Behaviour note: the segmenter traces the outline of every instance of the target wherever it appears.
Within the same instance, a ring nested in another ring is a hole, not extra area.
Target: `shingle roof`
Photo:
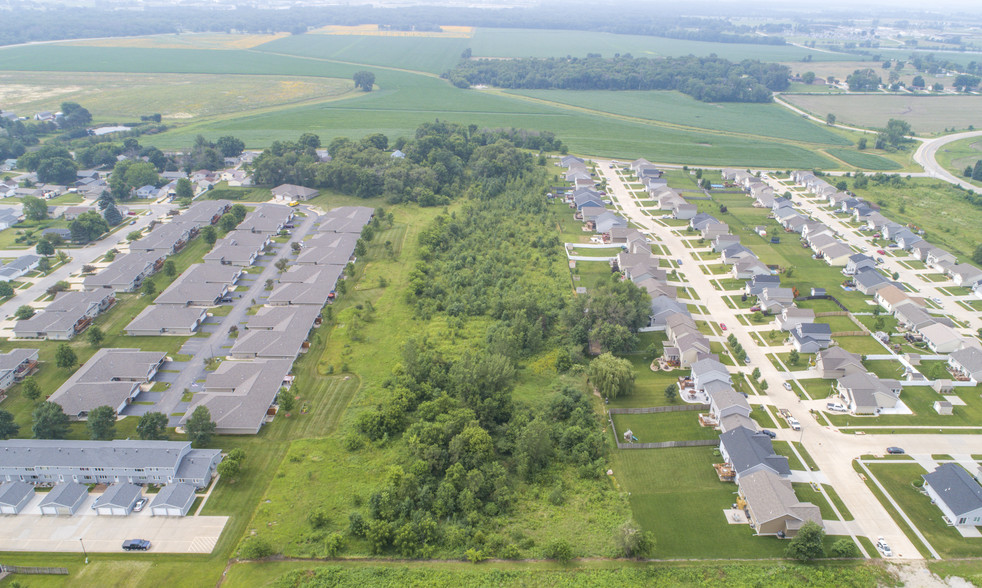
[[[88,494],[88,487],[81,484],[73,482],[56,484],[41,501],[40,506],[47,506],[51,505],[58,506],[73,507]]]
[[[231,360],[225,361],[212,373],[206,377],[205,391],[195,395],[195,399],[185,415],[185,420],[200,405],[207,406],[211,415],[219,430],[224,429],[253,429],[258,431],[265,420],[267,411],[273,402],[292,366],[293,359],[272,359],[243,361]],[[235,388],[233,392],[226,392],[231,388]]]
[[[936,468],[934,472],[922,475],[925,482],[933,488],[936,494],[955,515],[961,515],[982,508],[982,486],[967,473],[960,465],[953,463],[945,463]]]
[[[93,508],[108,507],[122,507],[127,508],[131,507],[140,496],[142,492],[141,487],[134,484],[126,483],[117,483],[109,486],[104,493],[95,500],[93,504]]]
[[[744,428],[736,428],[720,435],[720,442],[724,447],[734,469],[738,474],[762,464],[768,466],[779,474],[790,475],[791,471],[786,457],[775,455],[770,437]]]
[[[195,489],[192,485],[183,483],[177,483],[173,484],[169,484],[160,489],[150,506],[151,508],[162,507],[168,507],[183,508],[195,499]]]
[[[15,481],[0,483],[0,505],[9,506],[15,506],[20,504],[26,496],[34,495],[34,487],[24,482]]]

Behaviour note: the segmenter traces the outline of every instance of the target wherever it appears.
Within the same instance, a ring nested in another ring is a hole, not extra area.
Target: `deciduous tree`
[[[69,427],[69,420],[67,415],[63,411],[61,405],[47,401],[38,405],[34,410],[32,415],[33,419],[32,432],[35,439],[64,439],[68,433]]]
[[[635,376],[631,362],[625,359],[618,358],[610,353],[605,353],[592,360],[589,366],[589,376],[590,380],[604,398],[616,398],[630,393],[633,389]]]
[[[9,412],[5,410],[0,410],[0,440],[6,440],[16,436],[21,428],[15,422],[13,415]]]
[[[70,369],[76,365],[78,361],[76,353],[74,351],[68,343],[61,343],[56,349],[55,357],[56,359],[56,364],[59,368]]]
[[[95,408],[90,411],[85,424],[91,440],[110,440],[114,437],[115,433],[116,414],[113,408],[104,405]]]
[[[787,557],[801,561],[809,561],[819,558],[824,557],[824,547],[823,543],[825,535],[824,529],[819,525],[813,521],[807,521],[799,530],[797,534],[791,541],[786,550]]]
[[[211,418],[210,412],[207,407],[200,405],[194,411],[191,416],[186,422],[184,428],[188,439],[194,445],[199,447],[209,443],[216,428],[216,424]]]
[[[162,440],[167,438],[166,432],[167,422],[167,418],[163,413],[157,412],[148,412],[141,416],[136,427],[137,435],[144,440]]]

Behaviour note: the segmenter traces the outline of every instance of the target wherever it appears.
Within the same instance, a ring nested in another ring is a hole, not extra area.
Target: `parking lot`
[[[40,514],[39,504],[46,494],[38,493],[20,514],[0,516],[0,551],[57,552],[81,552],[83,545],[86,552],[122,552],[121,545],[126,539],[146,539],[152,543],[150,553],[210,553],[214,548],[229,518],[220,516],[152,517],[149,508],[123,516],[98,516],[91,506],[97,496],[91,494],[74,516],[44,516]]]

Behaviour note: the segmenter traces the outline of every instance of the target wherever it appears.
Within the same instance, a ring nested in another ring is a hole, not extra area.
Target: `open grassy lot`
[[[8,109],[29,112],[57,109],[62,101],[74,101],[85,105],[96,121],[139,120],[139,116],[159,112],[166,122],[180,121],[219,114],[242,113],[271,106],[333,99],[354,93],[353,81],[345,79],[291,76],[274,79],[262,76],[225,75],[62,73],[55,75],[32,72],[2,72],[0,76],[0,98]]]
[[[675,402],[668,401],[664,393],[666,387],[677,382],[677,377],[689,374],[688,370],[663,371],[653,372],[648,368],[651,358],[643,355],[634,355],[626,357],[634,364],[635,381],[634,391],[629,395],[610,400],[610,408],[627,408],[661,406],[680,403],[676,396]]]
[[[966,388],[955,388],[955,394],[967,404],[963,406],[958,405],[954,406],[952,415],[940,416],[933,408],[933,403],[944,398],[928,386],[904,387],[900,399],[916,414],[912,415],[884,415],[866,418],[844,415],[828,415],[829,420],[839,426],[848,424],[857,428],[866,425],[895,426],[899,428],[905,426],[978,426],[982,421],[982,398],[978,395],[982,391],[982,387]],[[891,430],[883,430],[885,434]]]
[[[912,485],[913,481],[920,480],[921,475],[927,473],[919,464],[867,464],[870,470],[883,485],[929,542],[943,557],[977,557],[982,554],[982,538],[964,538],[952,527],[947,526],[942,519],[942,511],[935,505],[931,504],[930,498]]]
[[[896,118],[909,122],[916,133],[923,134],[940,133],[946,128],[966,129],[969,125],[982,126],[982,96],[942,96],[873,94],[863,95],[798,94],[785,96],[785,100],[823,119],[827,113],[835,113],[838,123],[871,128],[883,128],[889,119]]]
[[[976,161],[982,158],[982,139],[976,137],[953,142],[946,145],[937,152],[937,160],[958,177],[982,187],[982,182],[964,177],[965,167],[974,166]]]
[[[630,429],[638,439],[640,443],[675,441],[682,441],[718,438],[719,433],[710,427],[701,427],[698,422],[698,411],[682,411],[678,412],[643,414],[638,415],[628,414],[612,414],[615,427],[623,443],[623,433]]]
[[[849,165],[863,170],[888,171],[902,169],[901,165],[894,161],[869,152],[848,149],[841,149],[829,148],[824,151],[834,157],[843,161]]]
[[[905,181],[907,187],[897,188],[878,186],[871,182],[866,189],[855,189],[850,181],[850,189],[861,197],[881,205],[884,214],[892,220],[904,224],[911,223],[926,231],[924,237],[933,244],[946,249],[966,260],[970,258],[976,244],[982,241],[982,224],[978,223],[979,209],[963,199],[963,193],[946,183],[928,178],[913,178]]]

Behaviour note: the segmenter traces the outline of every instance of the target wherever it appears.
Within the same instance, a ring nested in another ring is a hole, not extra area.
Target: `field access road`
[[[901,445],[916,453],[963,455],[982,452],[982,435],[845,435],[832,428],[819,424],[804,407],[796,394],[783,388],[784,376],[766,356],[766,352],[751,338],[750,331],[738,321],[736,311],[727,306],[708,276],[701,271],[693,249],[686,247],[680,234],[646,214],[616,172],[609,168],[609,160],[599,160],[598,169],[607,181],[607,192],[621,212],[644,231],[655,236],[670,253],[669,259],[683,259],[684,283],[701,298],[697,302],[708,309],[708,315],[695,316],[715,323],[724,322],[744,347],[750,360],[749,367],[741,366],[735,369],[744,373],[754,366],[761,370],[761,379],[768,382],[768,394],[750,398],[752,403],[764,403],[791,411],[801,423],[803,429],[796,433],[783,428],[778,433],[780,439],[801,442],[855,519],[850,526],[859,534],[875,540],[882,535],[900,558],[922,559],[918,551],[852,467],[852,461],[864,454],[883,454],[888,445]]]
[[[233,301],[232,309],[214,328],[210,335],[202,342],[193,356],[182,368],[181,372],[164,393],[154,409],[167,415],[174,413],[181,402],[185,389],[191,389],[192,385],[204,372],[206,360],[215,355],[227,355],[219,351],[228,340],[228,333],[231,326],[236,326],[245,319],[248,309],[254,304],[258,304],[262,295],[265,291],[265,283],[268,278],[274,280],[279,273],[275,266],[278,260],[292,254],[292,243],[301,242],[320,217],[310,209],[300,207],[307,215],[303,222],[295,226],[288,242],[278,245],[275,254],[265,262],[265,267],[260,274],[245,274],[244,277],[253,280],[247,291]],[[174,426],[181,418],[174,416],[170,425]]]
[[[968,190],[977,191],[982,191],[979,187],[959,178],[938,163],[936,157],[940,148],[949,143],[964,139],[975,137],[982,137],[982,131],[971,131],[948,135],[934,139],[922,140],[921,144],[915,152],[913,157],[916,163],[922,166],[930,177],[935,177],[960,186]]]

